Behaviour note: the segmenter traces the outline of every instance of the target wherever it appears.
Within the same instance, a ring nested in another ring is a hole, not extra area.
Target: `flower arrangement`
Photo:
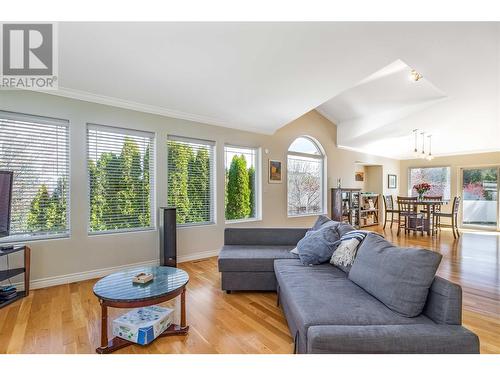
[[[420,199],[422,199],[424,194],[429,191],[431,190],[431,186],[429,183],[423,182],[424,183],[420,183],[413,186],[413,188],[418,194]]]

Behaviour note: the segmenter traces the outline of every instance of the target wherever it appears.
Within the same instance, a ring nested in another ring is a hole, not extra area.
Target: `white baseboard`
[[[117,272],[136,267],[152,266],[160,264],[158,260],[151,260],[142,262],[118,266],[110,267],[94,270],[58,276],[43,278],[35,280],[31,280],[30,285],[30,289],[39,289],[81,281],[99,278],[106,276],[112,273]],[[219,250],[209,250],[185,256],[178,257],[178,263],[179,263],[212,257],[218,255]],[[12,284],[19,288],[23,286],[22,282]]]
[[[30,283],[30,289],[38,289],[81,281],[103,277],[115,272],[123,271],[123,270],[136,267],[140,267],[158,265],[159,261],[157,260],[151,260],[153,261],[148,261],[118,266],[104,268],[95,270],[76,273],[33,280]]]
[[[208,258],[216,256],[218,256],[220,249],[216,249],[218,250],[211,250],[200,252],[194,254],[183,256],[178,257],[178,263],[181,263],[191,261]]]

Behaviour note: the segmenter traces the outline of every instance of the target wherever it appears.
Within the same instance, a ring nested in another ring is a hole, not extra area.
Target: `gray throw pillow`
[[[331,219],[324,215],[319,215],[314,225],[306,233],[306,234],[312,231],[314,231],[318,230],[325,224],[330,222],[334,222]],[[296,255],[300,254],[298,252],[298,251],[297,247],[296,247],[289,252]]]
[[[297,245],[298,254],[301,261],[304,265],[318,265],[329,261],[334,251],[338,245],[340,237],[336,229],[336,222],[331,221],[325,224],[323,224],[319,230],[307,232],[304,238],[299,241]]]
[[[340,222],[337,227],[337,231],[338,231],[340,237],[344,236],[346,234],[355,230],[355,228],[349,224]]]
[[[370,233],[366,237],[358,249],[356,258],[349,273],[348,278],[383,303],[392,310],[406,317],[414,317],[420,315],[425,305],[429,289],[433,281],[442,256],[438,253],[429,250],[410,248],[401,248],[397,247],[378,235]]]
[[[310,231],[314,231],[318,230],[325,224],[332,221],[330,218],[324,215],[319,215],[315,223],[311,229],[310,230]]]

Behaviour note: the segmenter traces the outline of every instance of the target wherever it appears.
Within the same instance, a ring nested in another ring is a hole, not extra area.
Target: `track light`
[[[410,73],[410,77],[413,81],[417,82],[424,77],[423,76],[423,75],[418,72],[414,69],[412,69]]]

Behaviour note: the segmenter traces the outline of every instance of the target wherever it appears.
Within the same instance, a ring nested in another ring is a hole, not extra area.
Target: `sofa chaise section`
[[[456,313],[461,310],[460,287],[436,276],[423,314],[413,318],[405,317],[393,311],[347,278],[347,274],[329,264],[305,268],[298,260],[275,260],[275,271],[279,287],[279,296],[291,333],[294,338],[296,353],[479,353],[479,343],[476,335],[461,326],[461,315]]]
[[[226,228],[224,235],[224,245],[219,253],[218,266],[221,273],[221,283],[222,289],[228,292],[235,291],[276,291],[276,280],[274,272],[274,259],[297,259],[297,255],[290,253],[300,239],[303,238],[308,229],[304,228]]]

